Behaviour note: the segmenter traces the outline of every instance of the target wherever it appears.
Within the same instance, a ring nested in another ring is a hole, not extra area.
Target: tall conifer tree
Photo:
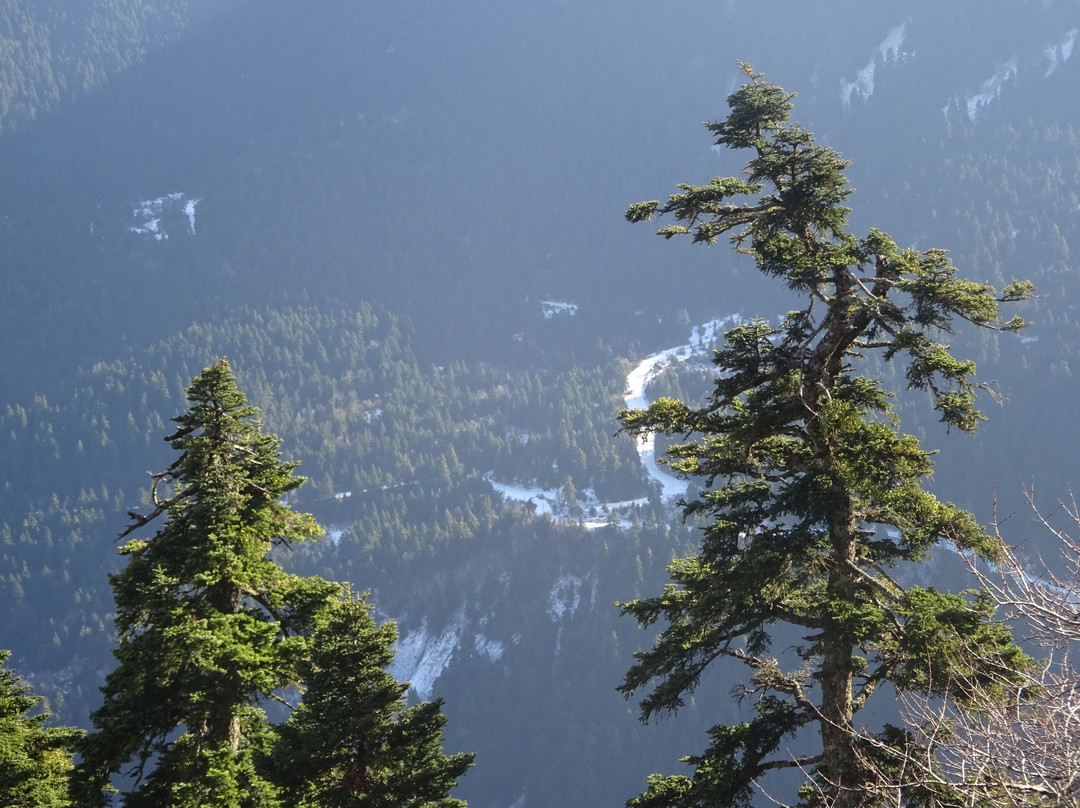
[[[293,512],[282,499],[304,481],[293,472],[297,464],[280,459],[278,437],[263,433],[224,359],[196,376],[188,390],[189,410],[175,419],[180,428],[166,439],[181,454],[166,471],[153,475],[153,514],[136,516],[123,537],[164,514],[164,522],[152,538],[130,540],[120,551],[129,559],[125,570],[111,577],[117,606],[118,666],[106,679],[104,705],[91,716],[97,729],[81,745],[74,792],[81,806],[106,805],[114,776],[127,807],[237,808],[276,805],[276,791],[256,764],[269,751],[274,736],[261,705],[298,680],[298,666],[304,658],[314,617],[337,599],[341,587],[323,580],[286,574],[269,556],[272,547],[313,540],[321,531],[310,515]]]
[[[340,584],[287,574],[269,557],[272,548],[312,540],[322,532],[311,516],[290,510],[283,498],[305,481],[279,455],[280,438],[262,433],[255,408],[248,406],[225,359],[196,376],[188,391],[189,411],[174,419],[180,428],[166,439],[181,454],[168,469],[153,476],[151,514],[136,515],[122,538],[164,515],[164,522],[151,540],[132,539],[120,551],[130,559],[126,570],[111,577],[116,599],[119,666],[106,679],[104,705],[91,716],[98,730],[84,740],[71,791],[77,806],[102,806],[119,788],[124,806],[252,808],[320,806],[464,806],[447,795],[471,763],[472,754],[445,755],[440,747],[445,719],[439,701],[405,707],[407,686],[384,670],[393,657],[394,625],[376,626],[368,602],[343,595]],[[303,702],[283,724],[270,724],[262,706],[294,685],[303,693]]]
[[[673,469],[704,481],[704,491],[684,511],[707,522],[699,555],[674,561],[664,593],[621,605],[643,625],[660,623],[661,631],[652,649],[639,654],[620,689],[627,697],[647,689],[640,706],[643,719],[679,709],[714,661],[729,658],[750,668],[745,690],[755,714],[743,724],[713,727],[706,751],[687,759],[693,776],[651,777],[647,792],[629,804],[642,807],[746,805],[760,779],[781,768],[808,774],[805,787],[788,801],[837,806],[936,804],[949,798],[914,767],[900,794],[877,787],[915,759],[912,736],[890,727],[864,731],[856,717],[880,685],[951,695],[962,704],[972,688],[992,687],[1029,663],[983,598],[901,586],[887,571],[898,563],[925,560],[936,541],[951,541],[960,551],[993,558],[997,547],[967,512],[939,501],[923,487],[932,467],[930,456],[913,437],[900,433],[885,389],[865,372],[867,355],[906,362],[908,388],[927,391],[942,421],[966,433],[983,419],[975,407],[974,363],[954,358],[942,340],[959,320],[994,330],[1016,331],[1024,322],[1000,320],[998,305],[1030,296],[1030,284],[1014,283],[999,294],[990,285],[959,279],[945,251],[901,249],[878,229],[860,238],[848,232],[846,160],[789,120],[793,96],[744,67],[750,81],[730,96],[728,118],[708,126],[719,146],[750,152],[745,178],[716,178],[703,186],[684,185],[664,203],[635,203],[626,214],[631,223],[666,214],[676,220],[658,232],[666,238],[684,235],[709,246],[726,234],[738,251],[753,257],[760,271],[802,297],[803,305],[778,325],[755,319],[730,330],[714,360],[719,374],[707,405],[698,409],[665,397],[643,410],[621,412],[622,428],[635,436],[656,431],[680,439],[668,452]],[[795,649],[776,656],[770,645],[777,627],[787,624],[803,638]],[[820,743],[800,757],[788,754],[786,741],[811,729]]]

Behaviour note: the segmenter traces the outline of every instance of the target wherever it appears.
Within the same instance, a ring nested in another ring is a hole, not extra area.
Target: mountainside
[[[699,122],[721,116],[743,60],[799,94],[799,120],[852,160],[854,227],[887,229],[902,245],[947,247],[963,275],[999,285],[1026,276],[1046,295],[1021,312],[1036,324],[1020,338],[954,340],[1009,399],[975,439],[948,435],[902,396],[898,409],[907,429],[940,452],[934,485],[940,494],[988,519],[996,489],[1004,514],[1019,500],[1019,479],[1035,477],[1053,498],[1075,477],[1066,426],[1072,407],[1080,208],[1078,10],[1072,3],[912,3],[892,10],[845,2],[811,14],[803,4],[598,2],[465,0],[455,3],[95,3],[81,17],[64,4],[0,2],[0,259],[5,269],[0,364],[0,641],[64,721],[84,724],[109,658],[111,597],[106,582],[127,510],[145,506],[146,472],[162,465],[165,436],[191,376],[223,354],[309,481],[296,502],[328,528],[328,537],[284,564],[371,589],[381,617],[401,621],[397,675],[413,680],[415,695],[446,698],[448,746],[479,753],[458,794],[478,807],[616,804],[640,790],[646,773],[672,770],[729,704],[730,682],[717,681],[677,718],[644,728],[613,688],[648,637],[609,605],[662,587],[665,564],[696,541],[696,530],[679,522],[628,437],[614,437],[630,371],[646,356],[688,343],[693,326],[730,315],[776,317],[788,306],[727,246],[675,249],[622,219],[627,204],[742,168],[735,157],[715,150]],[[702,395],[708,381],[695,363],[665,354],[646,394]],[[886,366],[887,386],[904,386]]]
[[[196,0],[164,0],[152,4],[138,0],[93,0],[75,5],[53,0],[3,0],[0,9],[0,131],[27,125],[29,121],[87,92],[91,92],[140,62],[150,53],[178,37],[191,22],[223,4]]]

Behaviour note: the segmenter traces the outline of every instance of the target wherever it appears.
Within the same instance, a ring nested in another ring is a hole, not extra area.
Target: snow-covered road
[[[652,354],[642,359],[628,375],[625,399],[628,410],[648,407],[644,392],[649,382],[673,362],[695,359],[710,361],[708,354],[718,336],[740,318],[740,314],[733,314],[693,327],[687,344],[675,346]],[[490,473],[484,477],[504,498],[535,503],[538,513],[545,513],[555,518],[565,516],[566,507],[560,488],[550,490],[497,482]],[[651,477],[662,485],[662,500],[671,502],[685,495],[689,486],[688,482],[669,473],[656,462],[655,436],[649,435],[639,441],[638,450],[641,461]],[[579,502],[585,510],[595,510],[604,514],[620,510],[628,505],[647,503],[647,498],[604,503],[599,503],[590,491],[586,491],[586,500]],[[605,518],[584,521],[585,527],[594,528],[608,524]]]
[[[628,377],[625,398],[627,409],[640,409],[648,406],[644,391],[649,382],[676,359],[684,361],[695,357],[700,358],[710,350],[718,334],[741,316],[737,314],[707,322],[703,325],[694,327],[688,343],[655,353],[640,361]],[[650,434],[639,441],[638,449],[641,460],[650,475],[661,484],[663,491],[662,498],[666,501],[684,496],[688,489],[688,482],[669,473],[656,462],[655,447],[655,436]]]

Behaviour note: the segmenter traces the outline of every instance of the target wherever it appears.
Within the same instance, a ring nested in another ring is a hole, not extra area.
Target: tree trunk
[[[852,808],[866,804],[864,787],[868,780],[868,775],[856,752],[853,725],[853,711],[854,645],[846,627],[828,619],[822,644],[822,660],[820,672],[821,696],[821,728],[823,768],[833,792],[832,808]],[[827,592],[832,603],[854,604],[858,601],[857,583],[853,573],[858,543],[857,523],[848,496],[840,483],[836,483],[833,492],[834,508],[828,520],[832,546]]]

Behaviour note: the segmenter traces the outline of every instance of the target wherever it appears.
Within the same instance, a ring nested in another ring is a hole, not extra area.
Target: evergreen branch
[[[853,694],[852,701],[852,713],[857,713],[863,708],[876,689],[877,685],[888,679],[891,674],[894,666],[888,662],[884,662],[878,666],[875,672],[866,676],[864,680],[864,684]]]
[[[792,697],[796,703],[811,720],[819,720],[821,716],[817,706],[806,695],[799,677],[785,674],[780,670],[777,660],[761,658],[747,653],[741,649],[726,650],[726,654],[740,660],[755,670],[750,682],[756,686],[754,690],[747,691],[747,695],[762,690],[773,690]],[[804,679],[809,677],[804,674]]]
[[[822,755],[812,755],[778,759],[760,764],[759,767],[764,771],[779,770],[791,768],[798,768],[805,771],[810,767],[816,766],[822,762]]]
[[[132,511],[127,512],[128,517],[134,521],[126,529],[122,531],[114,542],[120,541],[135,531],[140,529],[156,519],[160,515],[166,512],[175,505],[192,496],[196,493],[194,489],[189,488],[180,492],[172,498],[158,502],[154,510],[149,515],[141,515]],[[154,496],[156,502],[156,492]]]
[[[888,586],[879,579],[868,573],[857,564],[850,561],[844,561],[849,570],[872,589],[885,598],[887,602],[895,604],[899,602],[904,590],[892,580],[888,579],[890,586]],[[890,616],[895,620],[895,616],[889,611]],[[896,627],[902,628],[897,620]]]

